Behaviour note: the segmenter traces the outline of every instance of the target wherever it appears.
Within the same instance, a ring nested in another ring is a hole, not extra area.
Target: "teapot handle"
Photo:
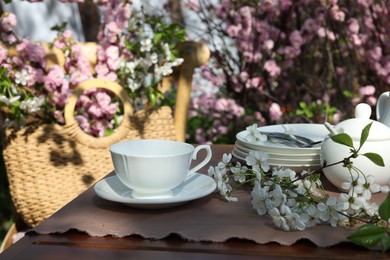
[[[382,93],[378,99],[376,109],[377,122],[378,121],[390,127],[390,91],[388,91],[383,93]]]

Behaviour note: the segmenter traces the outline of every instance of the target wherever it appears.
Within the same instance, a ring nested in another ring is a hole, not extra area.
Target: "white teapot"
[[[369,119],[371,115],[371,107],[367,104],[357,104],[355,111],[355,118],[349,119],[341,122],[334,127],[327,123],[325,124],[330,131],[330,135],[326,137],[321,147],[320,155],[321,163],[325,163],[328,165],[338,162],[351,155],[350,148],[344,145],[335,142],[329,137],[335,134],[344,133],[348,134],[352,139],[355,148],[359,148],[361,134],[364,127],[372,122],[368,137],[366,141],[360,149],[359,154],[362,154],[370,152],[379,154],[382,158],[384,162],[384,167],[377,165],[366,157],[361,155],[356,158],[351,158],[353,165],[361,171],[366,177],[370,175],[374,176],[376,184],[387,185],[390,177],[390,128],[386,125],[380,122]],[[349,172],[347,168],[343,167],[341,163],[329,167],[325,167],[323,171],[327,179],[335,186],[342,190],[341,183],[351,180],[351,173],[354,179],[359,174],[355,171]]]

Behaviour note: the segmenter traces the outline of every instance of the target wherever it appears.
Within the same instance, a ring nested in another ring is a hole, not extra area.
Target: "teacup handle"
[[[200,150],[205,149],[207,153],[207,154],[204,160],[195,166],[189,171],[188,176],[189,177],[193,175],[196,172],[203,167],[210,161],[212,156],[212,152],[210,146],[208,145],[200,145],[196,147],[195,148],[192,156],[192,160],[196,160],[197,156],[197,154]]]

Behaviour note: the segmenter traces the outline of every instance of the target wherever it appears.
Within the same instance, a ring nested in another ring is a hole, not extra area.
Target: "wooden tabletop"
[[[208,242],[199,242],[187,241],[175,235],[159,240],[145,239],[136,235],[120,238],[110,236],[102,237],[93,237],[77,231],[73,230],[62,234],[43,235],[34,233],[30,233],[13,245],[0,255],[0,259],[134,259],[149,259],[153,258],[164,259],[224,259],[251,258],[272,259],[295,258],[300,259],[305,258],[330,259],[381,259],[389,258],[389,254],[376,251],[371,251],[354,245],[350,243],[343,243],[327,248],[321,248],[306,240],[299,241],[291,246],[284,246],[276,243],[258,244],[251,241],[240,239],[230,239],[224,243]],[[224,152],[231,152],[233,145],[212,145],[214,165],[218,162]],[[80,196],[64,207],[72,208],[73,205],[78,203]]]

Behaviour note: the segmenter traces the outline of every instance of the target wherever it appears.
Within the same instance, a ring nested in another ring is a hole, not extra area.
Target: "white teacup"
[[[192,175],[210,161],[212,154],[211,149],[209,145],[200,145],[195,147],[187,143],[165,140],[130,140],[117,143],[110,146],[110,150],[116,174],[120,181],[132,190],[132,197],[137,198],[165,198],[173,196],[172,189],[183,183],[186,178]],[[205,159],[190,170],[191,161],[196,159],[197,153],[202,149],[206,150],[207,154]]]

